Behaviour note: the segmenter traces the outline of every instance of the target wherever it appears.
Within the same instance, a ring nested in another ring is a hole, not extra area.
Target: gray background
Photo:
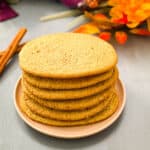
[[[150,38],[146,37],[141,37],[131,36],[126,45],[122,46],[118,45],[115,41],[112,42],[117,51],[119,58],[118,66],[120,71],[120,77],[125,83],[127,94],[127,102],[125,110],[120,119],[108,129],[98,134],[84,139],[70,140],[58,139],[41,134],[27,126],[20,118],[16,112],[13,102],[13,91],[16,82],[21,73],[18,64],[18,59],[16,55],[0,78],[0,150],[37,150],[42,150],[61,149],[68,150],[72,149],[99,150],[133,150],[150,149],[150,79]],[[6,48],[8,44],[20,27],[24,26],[28,28],[28,32],[23,40],[26,41],[38,36],[49,33],[66,31],[66,25],[74,18],[67,18],[43,23],[39,22],[39,18],[44,15],[61,11],[67,9],[55,2],[46,0],[23,0],[17,5],[13,6],[20,15],[19,17],[0,24],[0,48],[2,49]]]

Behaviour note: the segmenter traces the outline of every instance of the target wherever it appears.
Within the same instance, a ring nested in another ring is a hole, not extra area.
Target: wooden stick
[[[24,43],[20,44],[17,49],[16,52],[16,53],[20,52],[22,48],[26,43],[25,41]],[[1,57],[1,56],[5,54],[7,52],[4,50],[2,51],[0,51],[0,59]]]
[[[25,28],[21,28],[15,37],[10,44],[6,51],[2,56],[0,60],[0,74],[1,74],[10,58],[12,57],[14,53],[16,53],[19,43],[27,31],[27,29]]]
[[[79,10],[69,10],[65,11],[58,13],[45,16],[41,17],[40,20],[40,21],[44,21],[53,20],[55,19],[67,17],[77,15],[83,13]]]

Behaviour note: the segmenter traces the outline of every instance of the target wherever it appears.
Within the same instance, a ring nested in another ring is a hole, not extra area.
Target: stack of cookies
[[[115,51],[111,45],[96,37],[84,34],[70,33],[60,33],[58,34],[52,34],[35,39],[27,43],[23,48],[19,55],[19,63],[22,70],[22,84],[23,90],[20,105],[22,111],[31,119],[44,124],[59,126],[73,126],[91,124],[105,119],[111,116],[116,111],[119,101],[116,91],[114,87],[118,76],[118,71],[116,66],[117,60],[117,56]]]

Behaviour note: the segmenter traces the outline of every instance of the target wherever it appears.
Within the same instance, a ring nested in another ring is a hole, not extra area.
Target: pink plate
[[[107,128],[111,125],[118,119],[122,112],[125,106],[126,100],[126,94],[125,89],[121,80],[118,80],[116,83],[116,89],[119,96],[120,103],[119,104],[118,108],[114,114],[107,119],[93,124],[81,126],[71,127],[61,127],[51,126],[39,123],[39,122],[34,121],[29,118],[21,111],[19,101],[20,103],[20,98],[22,91],[21,80],[20,78],[17,82],[14,93],[14,101],[15,107],[19,115],[29,126],[38,131],[44,134],[60,138],[64,138],[69,139],[86,137],[97,133],[102,131]]]

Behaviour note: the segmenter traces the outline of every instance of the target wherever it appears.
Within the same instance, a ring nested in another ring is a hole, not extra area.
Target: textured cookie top
[[[73,33],[60,33],[58,34],[53,34],[40,37],[29,42],[25,45],[19,55],[19,63],[21,68],[25,71],[32,74],[44,77],[65,78],[73,78],[93,75],[97,74],[102,73],[109,70],[115,66],[117,62],[117,57],[116,53],[114,49],[111,45],[104,41],[96,37],[90,35]]]

